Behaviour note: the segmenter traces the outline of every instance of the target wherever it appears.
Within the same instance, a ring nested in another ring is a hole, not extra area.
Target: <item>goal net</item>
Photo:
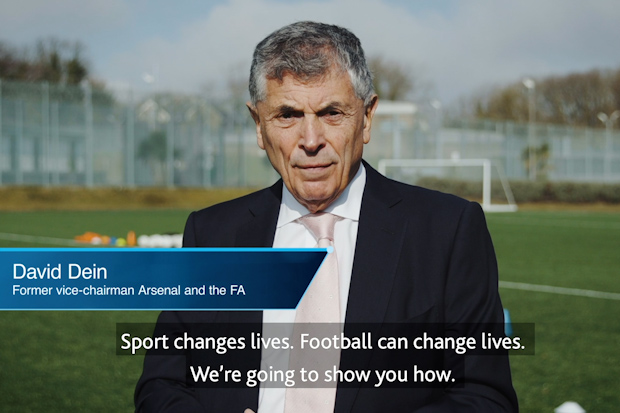
[[[517,211],[517,206],[510,188],[501,168],[489,159],[381,159],[379,163],[379,170],[383,175],[396,180],[407,183],[454,194],[480,203],[484,210],[488,212],[512,212]]]

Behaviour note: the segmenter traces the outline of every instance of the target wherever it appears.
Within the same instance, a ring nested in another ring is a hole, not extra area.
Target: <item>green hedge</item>
[[[565,182],[551,182],[511,181],[510,184],[516,203],[556,202],[569,203],[605,203],[616,204],[620,203],[620,183],[614,184]],[[450,179],[430,178],[423,178],[418,181],[417,185],[457,195],[465,198],[482,199],[482,182]],[[493,200],[501,202],[506,200],[500,181],[491,184]]]

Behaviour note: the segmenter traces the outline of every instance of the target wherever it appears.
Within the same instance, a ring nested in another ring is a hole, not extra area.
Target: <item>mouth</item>
[[[323,171],[333,165],[332,163],[324,163],[318,164],[319,163],[315,164],[299,165],[296,167],[302,170],[310,172],[317,171]]]
[[[299,168],[304,169],[315,169],[326,168],[332,165],[330,164],[332,163],[329,163],[325,164],[316,164],[300,165]]]
[[[333,163],[314,163],[312,164],[298,165],[297,167],[301,172],[303,174],[309,177],[313,177],[321,176],[327,172],[330,168],[330,167],[334,165]]]

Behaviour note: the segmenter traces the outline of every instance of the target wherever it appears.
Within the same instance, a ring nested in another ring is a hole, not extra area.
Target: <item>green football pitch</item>
[[[535,323],[535,355],[516,355],[511,357],[514,382],[523,412],[550,412],[567,400],[577,401],[588,411],[606,412],[617,411],[619,406],[620,348],[620,213],[528,211],[508,214],[494,214],[487,217],[497,254],[500,270],[500,293],[514,323]],[[0,312],[0,412],[132,412],[133,390],[141,370],[141,356],[116,356],[116,322],[153,322],[157,314],[153,312]],[[81,212],[0,212],[0,247],[62,247],[76,235],[91,231],[115,237],[125,236],[130,229],[140,234],[181,232],[189,210],[153,211]]]

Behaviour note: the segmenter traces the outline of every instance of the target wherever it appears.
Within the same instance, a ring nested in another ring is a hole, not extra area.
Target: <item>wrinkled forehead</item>
[[[346,71],[335,68],[324,73],[311,77],[299,77],[290,72],[285,72],[282,79],[273,78],[266,81],[265,100],[269,102],[269,107],[273,104],[277,105],[287,102],[306,102],[313,106],[327,104],[337,102],[335,103],[351,106],[362,102],[355,93],[350,77]]]

